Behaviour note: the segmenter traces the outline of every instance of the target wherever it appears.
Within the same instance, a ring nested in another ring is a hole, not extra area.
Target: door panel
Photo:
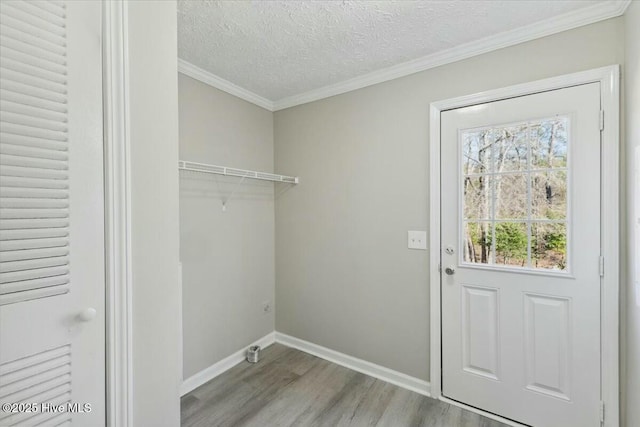
[[[105,425],[105,307],[102,113],[101,2],[25,1],[3,1],[0,5],[0,80],[0,403],[35,403],[35,407],[0,412],[0,425],[61,425],[73,421],[79,425]],[[42,403],[65,406],[54,411]],[[67,405],[79,403],[79,409]]]
[[[570,362],[571,324],[571,299],[529,294],[528,292],[525,296],[525,323],[524,334],[527,380],[527,389],[565,399],[570,401]]]
[[[498,290],[467,285],[462,284],[462,290],[463,299],[462,304],[462,323],[463,345],[462,349],[463,361],[463,369],[468,372],[494,379],[498,379],[499,353]]]
[[[599,127],[600,87],[595,83],[442,112],[442,243],[451,250],[441,252],[443,272],[442,287],[443,394],[448,397],[526,424],[538,426],[579,427],[599,426],[600,378],[600,131]]]

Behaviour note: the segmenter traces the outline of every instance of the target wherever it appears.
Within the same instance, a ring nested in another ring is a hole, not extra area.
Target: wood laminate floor
[[[260,362],[256,364],[242,363],[184,396],[181,401],[182,427],[241,426],[269,427],[274,426],[379,426],[400,427],[404,426],[455,427],[506,427],[506,425],[440,401],[432,399],[343,367],[311,355],[279,344],[274,344],[262,351]]]

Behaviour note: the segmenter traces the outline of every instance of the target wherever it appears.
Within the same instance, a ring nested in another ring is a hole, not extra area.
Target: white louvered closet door
[[[0,403],[5,404],[0,412],[0,426],[70,425],[99,426],[105,424],[105,308],[102,110],[101,1],[7,1],[0,2],[0,330]]]

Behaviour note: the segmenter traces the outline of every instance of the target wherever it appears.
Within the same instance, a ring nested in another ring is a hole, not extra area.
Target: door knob
[[[455,273],[455,269],[451,267],[447,267],[446,269],[445,267],[445,273],[448,275],[454,275]]]
[[[89,307],[80,312],[77,317],[80,321],[84,322],[88,322],[92,321],[95,317],[97,313],[96,309],[91,307]]]

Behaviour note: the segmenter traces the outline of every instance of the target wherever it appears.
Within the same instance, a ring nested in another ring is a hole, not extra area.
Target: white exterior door
[[[0,374],[0,425],[61,425],[96,426],[105,425],[105,306],[102,111],[101,1],[5,1],[0,3],[1,138],[0,143]]]
[[[444,396],[528,425],[543,427],[595,427],[600,425],[601,368],[600,297],[600,83],[593,83],[442,112],[441,126],[442,178],[442,390]]]

